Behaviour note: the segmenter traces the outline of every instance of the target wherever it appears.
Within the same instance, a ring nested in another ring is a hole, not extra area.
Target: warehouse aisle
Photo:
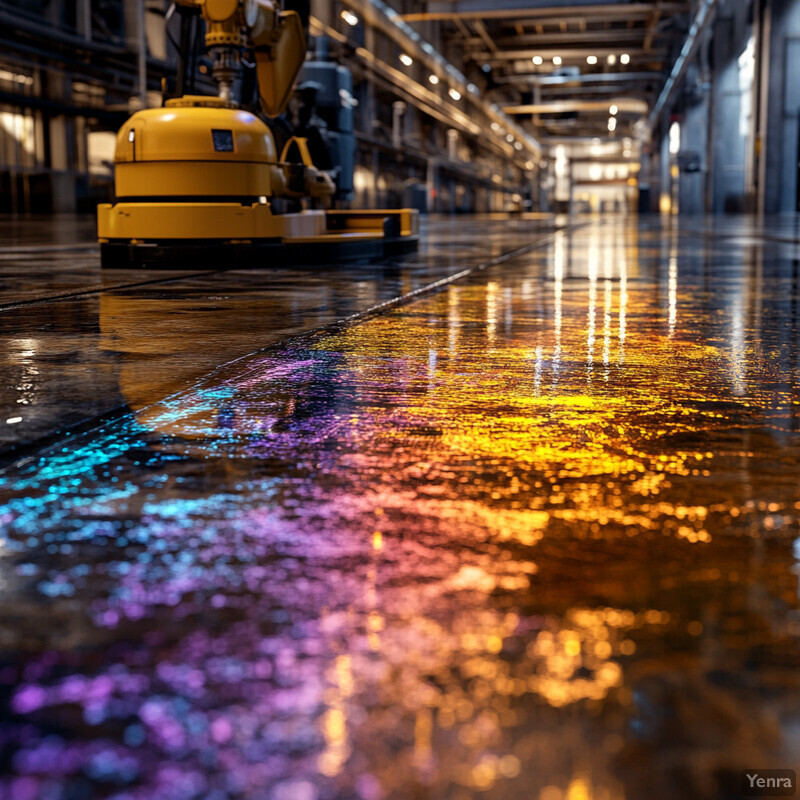
[[[12,710],[0,724],[1,792],[17,798],[236,798],[282,800],[533,798],[537,800],[717,798],[736,794],[741,770],[796,765],[800,756],[800,612],[798,608],[800,412],[800,249],[780,222],[719,228],[700,219],[683,228],[653,220],[597,220],[543,237],[502,220],[459,224],[436,240],[437,279],[530,245],[528,251],[440,286],[438,290],[335,326],[322,326],[407,292],[371,277],[364,288],[346,271],[326,277],[348,301],[305,304],[292,331],[274,325],[246,347],[222,348],[223,330],[169,330],[175,307],[192,312],[187,292],[248,297],[254,277],[232,273],[184,279],[162,297],[140,298],[141,288],[90,295],[93,311],[74,315],[76,329],[98,312],[99,324],[79,341],[114,354],[102,378],[126,407],[67,436],[54,433],[63,417],[46,412],[52,442],[10,459],[0,483],[2,542],[0,687]],[[190,362],[208,350],[202,375],[169,368],[174,351]],[[278,279],[285,302],[306,278]],[[281,302],[259,285],[265,308]],[[142,345],[142,330],[158,330],[156,341]],[[46,384],[47,358],[35,364]]]

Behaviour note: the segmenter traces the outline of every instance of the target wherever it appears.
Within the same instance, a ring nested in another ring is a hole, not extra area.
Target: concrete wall
[[[752,86],[741,86],[739,58],[746,48],[751,33],[746,15],[747,3],[725,3],[715,25],[711,56],[713,83],[712,114],[713,136],[711,175],[711,211],[717,213],[742,211],[747,205],[747,150],[750,145],[748,128],[743,127],[743,112],[747,107],[748,99],[745,95],[752,91]]]
[[[700,89],[695,95],[685,109],[681,126],[681,150],[678,161],[682,166],[679,179],[679,209],[681,214],[693,215],[702,214],[706,209],[707,160],[709,122],[709,99],[707,91]],[[686,166],[689,161],[693,162],[691,170]],[[698,75],[694,82],[695,86],[700,79]]]
[[[695,214],[707,209],[715,213],[737,213],[755,210],[759,193],[766,214],[798,212],[798,171],[800,131],[800,0],[721,0],[708,36],[707,47],[701,47],[669,112],[681,121],[680,173],[677,192],[681,214]],[[662,141],[655,143],[660,162],[661,193],[669,192],[670,183],[667,145]],[[686,172],[685,165],[690,152],[699,156],[700,171]],[[669,116],[662,122],[660,136],[668,136]]]
[[[682,157],[689,150],[702,153],[705,187],[699,173],[681,172],[679,180],[679,205],[681,214],[695,214],[706,208],[715,213],[751,211],[757,208],[757,192],[761,193],[761,206],[766,214],[798,212],[798,164],[800,157],[800,0],[721,0],[712,28],[708,56],[711,95],[705,100],[697,89],[689,74],[672,110],[680,116],[682,129]],[[661,147],[661,178],[664,182],[668,175],[663,162],[667,151]],[[702,48],[694,67],[703,74]],[[763,31],[762,55],[759,51],[759,33]],[[752,78],[748,71],[748,59],[754,66]],[[767,92],[764,98],[760,97],[760,86]]]
[[[672,159],[669,147],[669,122],[667,121],[664,126],[665,135],[660,139],[657,164],[659,184],[659,208],[663,210],[672,206],[673,202],[673,181],[671,175],[671,165]],[[662,198],[666,196],[668,199],[669,205],[665,207],[662,204]]]
[[[798,140],[800,136],[800,36],[800,0],[771,0],[772,13],[769,62],[768,114],[766,136],[766,165],[764,191],[764,212],[769,213],[789,213],[797,210]]]

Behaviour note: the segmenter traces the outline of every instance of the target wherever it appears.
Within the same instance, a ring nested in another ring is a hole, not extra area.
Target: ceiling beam
[[[590,112],[601,112],[607,117],[610,105],[616,105],[619,113],[647,114],[649,110],[649,105],[641,100],[625,98],[620,98],[612,101],[580,100],[561,100],[525,105],[510,105],[501,107],[504,113],[514,115],[570,113],[583,111]]]
[[[541,47],[535,49],[513,50],[499,50],[493,54],[485,51],[471,54],[473,58],[483,60],[493,64],[505,61],[530,60],[535,56],[540,56],[546,59],[558,56],[565,60],[572,59],[583,59],[588,55],[594,55],[600,58],[605,58],[609,55],[618,55],[622,52],[627,53],[633,57],[644,53],[641,46],[637,47],[622,46],[610,47],[589,46],[582,48],[575,48],[553,47],[552,45],[548,48]]]
[[[452,19],[456,17],[486,20],[493,19],[511,19],[515,20],[551,18],[558,22],[563,21],[565,17],[590,17],[594,20],[605,17],[620,17],[626,19],[648,17],[652,15],[656,3],[609,3],[604,0],[587,0],[583,3],[579,3],[575,0],[568,6],[560,7],[555,0],[468,0],[456,0],[456,2],[438,2],[430,3],[427,11],[398,15],[400,19],[409,22],[415,22]],[[665,2],[660,6],[663,14],[673,14],[685,12],[687,8],[687,2]]]
[[[662,81],[664,76],[658,72],[619,72],[617,73],[592,73],[575,76],[545,75],[534,73],[509,76],[500,76],[495,79],[495,83],[502,84],[527,83],[532,85],[549,86],[562,86],[569,85],[631,82]]]
[[[471,33],[464,22],[460,18],[455,18],[453,21],[455,25],[459,30],[464,38],[464,44],[471,39]]]
[[[640,28],[638,29],[610,30],[564,33],[545,33],[541,35],[529,34],[513,37],[498,37],[493,41],[499,49],[521,48],[530,46],[535,47],[550,45],[573,44],[577,45],[599,43],[620,44],[629,42],[638,44],[642,42],[644,30]],[[466,42],[467,45],[480,45],[480,41],[473,37]]]
[[[495,43],[489,35],[484,23],[480,20],[473,20],[472,22],[473,26],[478,33],[480,38],[485,44],[491,52],[495,52],[498,48]]]
[[[619,97],[621,87],[596,87],[592,86],[579,89],[572,87],[564,88],[556,93],[548,93],[543,95],[543,102],[552,97],[563,100],[572,99],[589,99],[602,100],[609,105],[613,104],[614,100]],[[657,89],[650,92],[629,89],[625,91],[625,98],[640,100],[647,103],[648,109],[652,107],[657,95]]]
[[[638,6],[630,6],[635,10],[626,14],[621,12],[598,17],[593,14],[575,17],[566,18],[567,23],[581,26],[581,31],[586,30],[586,24],[626,23],[630,26],[637,22],[646,22],[652,17],[652,8],[648,6],[644,7],[637,11]],[[532,19],[522,16],[493,18],[490,13],[486,19],[501,25],[507,26],[515,22],[520,22],[527,26],[532,26],[537,34],[544,35],[544,27],[555,27],[566,20],[563,16],[557,17],[539,17]],[[447,18],[451,21],[457,19],[469,19],[464,15],[460,15]],[[402,18],[407,20],[407,15]]]
[[[657,2],[647,26],[647,32],[644,39],[643,48],[645,52],[650,52],[652,47],[653,40],[657,32],[659,22],[663,13],[660,2]]]

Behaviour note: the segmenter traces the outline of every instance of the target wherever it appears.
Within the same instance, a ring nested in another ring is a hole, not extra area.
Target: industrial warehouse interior
[[[0,800],[733,800],[797,796],[800,731],[800,0],[0,0]]]

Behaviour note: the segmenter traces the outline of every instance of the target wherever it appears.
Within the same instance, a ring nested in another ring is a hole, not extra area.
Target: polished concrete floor
[[[440,800],[653,800],[738,798],[742,769],[795,768],[800,762],[800,393],[800,234],[794,219],[580,220],[458,218],[428,223],[419,255],[395,263],[295,272],[101,273],[81,220],[56,228],[6,224],[12,245],[0,251],[0,331],[4,380],[0,390],[0,524],[0,688],[7,710],[0,721],[0,797],[19,799]]]

